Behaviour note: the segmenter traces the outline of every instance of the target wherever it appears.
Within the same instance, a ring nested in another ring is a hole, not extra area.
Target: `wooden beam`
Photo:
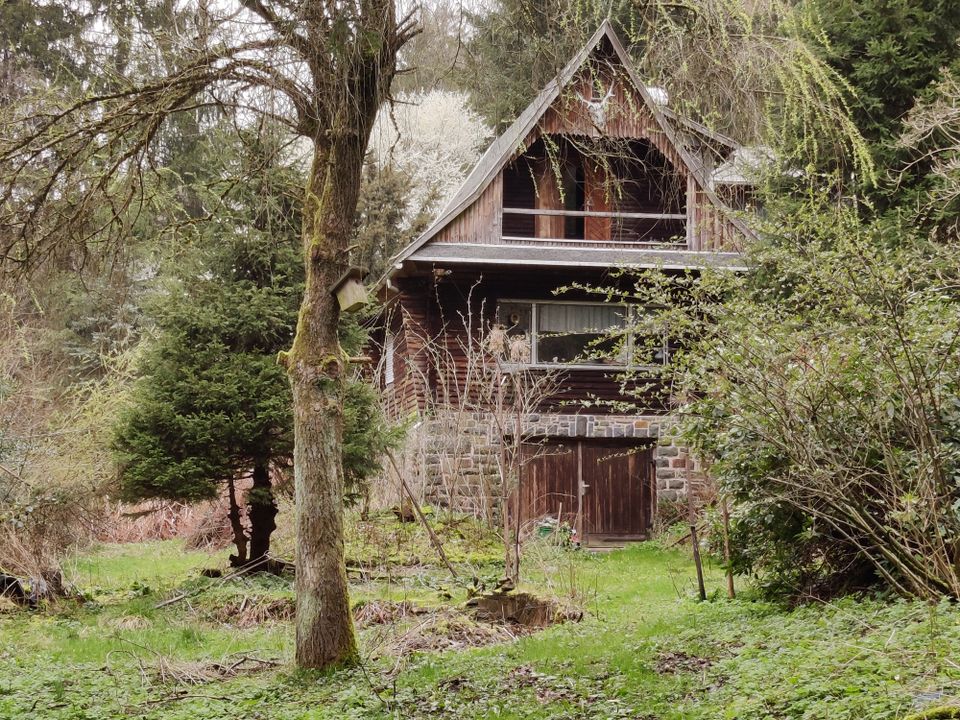
[[[617,249],[621,249],[639,246],[663,246],[671,249],[684,248],[687,244],[683,241],[646,240],[630,241],[606,240],[555,238],[520,236],[503,236],[501,240],[522,243],[533,242],[539,244],[569,244],[573,243],[586,244],[617,245]]]
[[[510,208],[504,207],[502,211],[505,214],[544,216],[606,218],[670,220],[685,221],[688,217],[686,213],[628,213],[593,211],[579,211],[548,209]]]

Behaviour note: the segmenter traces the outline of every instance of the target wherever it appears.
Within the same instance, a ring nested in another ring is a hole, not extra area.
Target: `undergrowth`
[[[353,545],[352,555],[365,574],[351,573],[364,668],[319,674],[295,671],[291,666],[293,593],[289,577],[204,578],[197,571],[226,564],[223,556],[187,551],[177,542],[108,546],[67,563],[67,576],[83,597],[33,612],[7,609],[0,613],[0,719],[38,717],[54,720],[99,720],[109,718],[271,720],[354,718],[694,719],[757,718],[797,719],[902,718],[923,708],[952,704],[960,695],[960,611],[954,605],[853,598],[789,610],[751,598],[747,591],[735,602],[721,597],[722,572],[707,568],[711,601],[695,602],[693,568],[686,554],[646,545],[598,556],[542,543],[527,547],[524,589],[576,601],[587,611],[584,619],[529,634],[482,625],[462,610],[477,568],[496,576],[492,543],[486,560],[479,562],[480,543],[455,524],[443,533],[452,546],[455,531],[465,535],[457,555],[464,582],[455,582],[431,558],[429,545],[417,549],[426,564],[395,566],[383,556],[410,557],[402,543],[410,529],[382,517],[377,530],[387,541],[371,538]],[[160,608],[158,602],[182,596],[181,600]]]

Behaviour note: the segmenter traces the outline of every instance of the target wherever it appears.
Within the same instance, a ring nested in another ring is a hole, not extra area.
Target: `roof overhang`
[[[681,249],[648,247],[637,248],[542,247],[499,244],[437,243],[422,248],[408,257],[401,267],[436,266],[533,267],[594,268],[612,269],[620,267],[643,269],[684,270],[721,269],[733,271],[746,271],[748,267],[742,254],[735,252],[691,251]]]

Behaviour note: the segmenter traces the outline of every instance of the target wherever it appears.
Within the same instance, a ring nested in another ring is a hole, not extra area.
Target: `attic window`
[[[638,314],[643,312],[642,308],[604,303],[538,301],[503,301],[498,306],[498,322],[504,326],[511,337],[528,337],[530,364],[539,366],[590,367],[625,367],[642,356],[639,366],[663,365],[668,355],[666,340],[637,336],[634,330],[640,319]]]

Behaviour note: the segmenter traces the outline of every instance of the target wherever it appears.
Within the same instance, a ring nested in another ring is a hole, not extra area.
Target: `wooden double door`
[[[623,539],[642,539],[649,536],[656,498],[655,472],[652,447],[608,440],[572,440],[532,443],[525,447],[519,489],[517,496],[521,523],[528,526],[546,516],[560,518],[576,528],[584,542]]]

